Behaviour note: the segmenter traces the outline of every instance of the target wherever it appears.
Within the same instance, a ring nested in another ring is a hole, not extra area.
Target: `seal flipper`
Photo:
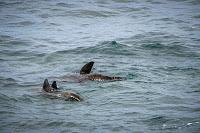
[[[57,89],[58,89],[57,86],[56,80],[55,82],[54,80],[51,86],[52,88]]]
[[[47,92],[49,91],[50,85],[47,78],[46,80],[45,78],[43,85],[43,90]]]
[[[80,74],[89,74],[90,73],[94,63],[93,61],[92,61],[88,63],[83,66],[80,71]]]

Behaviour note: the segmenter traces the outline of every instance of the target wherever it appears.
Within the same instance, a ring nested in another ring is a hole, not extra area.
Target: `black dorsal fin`
[[[55,82],[54,80],[51,86],[52,88],[57,89],[58,89],[57,86],[56,80]]]
[[[43,89],[45,90],[50,87],[50,85],[47,78],[46,80],[45,78],[43,85]]]
[[[93,61],[92,61],[88,63],[83,66],[80,71],[80,74],[89,74],[90,73],[94,63]]]

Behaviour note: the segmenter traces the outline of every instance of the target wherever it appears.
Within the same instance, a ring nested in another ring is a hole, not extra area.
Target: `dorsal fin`
[[[50,87],[50,85],[47,78],[46,80],[45,78],[43,85],[43,89],[45,90]]]
[[[57,89],[58,89],[57,86],[56,80],[55,82],[54,80],[51,86],[52,88]]]
[[[92,61],[88,63],[83,66],[80,71],[80,74],[89,74],[90,73],[94,63],[93,61]]]

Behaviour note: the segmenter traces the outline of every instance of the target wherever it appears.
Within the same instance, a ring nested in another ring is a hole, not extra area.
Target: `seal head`
[[[60,97],[60,96],[66,99],[66,100],[75,101],[82,101],[82,98],[78,95],[74,93],[70,92],[66,92],[58,91],[58,89],[56,81],[53,81],[52,85],[49,84],[48,79],[45,79],[43,85],[43,91],[52,96]]]

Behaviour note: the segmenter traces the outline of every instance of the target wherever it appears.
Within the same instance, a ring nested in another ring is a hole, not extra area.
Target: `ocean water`
[[[122,133],[143,132],[163,132],[198,133],[200,130],[200,0],[194,0],[77,0],[72,1],[63,0],[0,0],[0,133],[23,132],[29,133],[32,132],[92,132],[105,133],[118,132]],[[44,79],[48,78],[50,82],[64,76],[77,74],[82,66],[89,61],[95,61],[93,73],[99,73],[107,75],[126,77],[128,80],[111,82],[94,82],[90,81],[80,82],[64,82],[58,81],[58,86],[64,91],[72,91],[80,94],[84,101],[80,102],[71,102],[60,98],[50,97],[43,94],[41,89]]]

